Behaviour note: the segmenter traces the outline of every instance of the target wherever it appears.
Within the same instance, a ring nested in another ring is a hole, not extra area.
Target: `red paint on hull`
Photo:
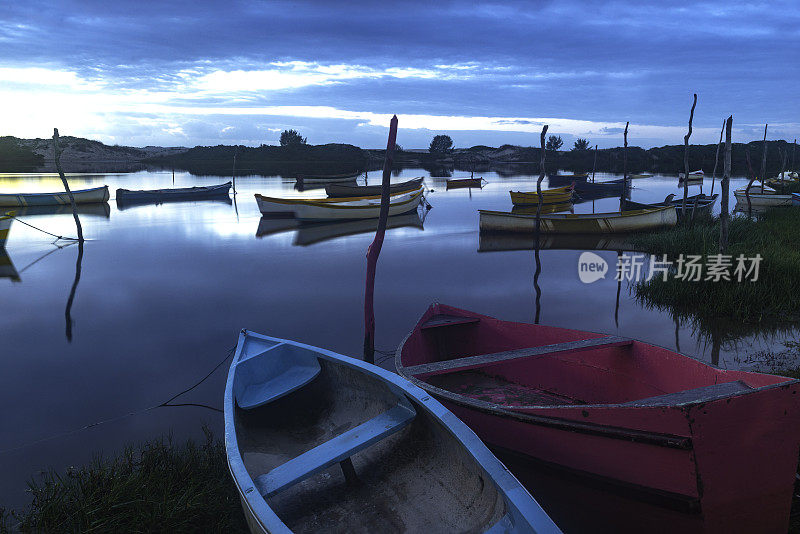
[[[718,369],[668,350],[638,342],[625,345],[548,352],[534,356],[486,361],[477,367],[473,358],[459,368],[456,359],[534,347],[601,338],[602,334],[498,320],[443,305],[433,305],[397,351],[396,361],[399,372],[436,396],[489,444],[634,490],[671,507],[701,513],[704,532],[786,532],[800,441],[800,382],[783,377]],[[451,361],[431,374],[429,366],[415,378],[413,366]]]

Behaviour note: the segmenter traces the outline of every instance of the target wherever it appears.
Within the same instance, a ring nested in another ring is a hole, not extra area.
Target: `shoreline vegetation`
[[[234,153],[237,157],[237,172],[244,174],[293,175],[310,173],[327,174],[357,173],[380,170],[386,150],[364,149],[352,145],[332,143],[323,145],[293,144],[284,146],[264,145],[253,147],[238,145],[198,146],[193,148],[148,146],[140,148],[104,144],[100,142],[64,135],[62,162],[73,172],[120,172],[154,168],[184,170],[197,175],[227,175],[231,173]],[[394,158],[394,168],[419,167],[445,175],[455,170],[463,172],[506,172],[510,174],[539,173],[540,148],[509,145],[494,147],[479,145],[468,148],[458,148],[437,152],[397,149]],[[52,142],[48,139],[22,139],[6,136],[0,138],[0,172],[52,172]],[[684,145],[671,145],[647,149],[627,147],[627,169],[629,173],[647,172],[675,174],[683,168]],[[554,172],[558,169],[576,172],[589,172],[593,168],[595,151],[590,149],[547,150],[547,172]],[[623,173],[625,147],[616,147],[597,150],[597,170],[601,172]],[[740,176],[747,173],[746,153],[759,154],[764,146],[762,141],[732,144],[732,173]],[[691,168],[709,170],[713,168],[717,148],[716,144],[689,146]],[[768,141],[767,175],[776,175],[785,166],[779,155],[790,153],[790,142]]]
[[[636,298],[645,305],[671,311],[679,317],[689,318],[701,326],[712,324],[722,318],[746,324],[782,322],[797,322],[800,318],[800,231],[800,209],[792,207],[771,208],[753,218],[735,217],[730,220],[728,255],[735,259],[741,254],[748,258],[761,254],[758,281],[686,281],[670,277],[665,281],[657,276],[649,281],[637,283],[633,289]],[[654,255],[659,259],[665,254],[673,261],[680,255],[702,255],[702,264],[708,257],[719,253],[720,218],[697,219],[693,224],[682,224],[666,230],[634,236],[633,243],[637,250]]]
[[[98,457],[89,465],[59,473],[51,470],[28,484],[32,500],[28,507],[17,511],[0,509],[0,533],[21,532],[249,532],[235,486],[228,470],[224,445],[204,427],[205,439],[201,444],[191,440],[176,446],[169,437],[157,439],[136,447],[130,446],[113,458]]]

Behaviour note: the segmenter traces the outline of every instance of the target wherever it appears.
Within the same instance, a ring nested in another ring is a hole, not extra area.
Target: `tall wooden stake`
[[[726,254],[728,245],[729,221],[730,217],[729,210],[729,186],[731,167],[732,116],[729,116],[725,123],[725,147],[723,176],[721,182],[721,198],[720,231],[720,237],[719,248],[720,254]]]
[[[390,203],[390,180],[398,126],[398,120],[395,114],[391,120],[383,171],[381,193],[381,203],[377,229],[375,237],[367,252],[367,266],[364,309],[365,313],[364,362],[374,363],[375,322],[374,315],[374,290],[376,266],[384,239]]]
[[[628,186],[627,159],[628,145],[627,136],[628,132],[629,122],[627,122],[624,131],[624,141],[623,164],[623,186],[620,198],[620,211],[623,211],[623,207],[624,201]]]
[[[543,200],[541,185],[545,175],[545,159],[546,155],[545,144],[545,137],[548,129],[548,125],[544,125],[540,137],[540,174],[537,180],[537,190],[538,200],[535,225],[534,248],[536,266],[534,276],[534,287],[536,295],[536,305],[535,324],[539,324],[541,306],[540,302],[541,296],[541,289],[538,283],[538,279],[541,273],[540,248],[540,219]]]
[[[693,117],[697,101],[697,94],[694,94],[693,99],[693,103],[690,114],[689,125],[688,132],[684,138],[685,149],[684,154],[684,193],[681,208],[681,212],[684,216],[683,219],[688,219],[686,216],[686,204],[688,195],[689,169],[689,141],[692,131],[692,127]]]
[[[598,145],[595,146],[594,156],[594,160],[592,174],[592,183],[596,182],[595,181],[595,172],[596,168],[597,156]]]
[[[238,145],[237,145],[234,150],[233,160],[232,177],[233,195],[236,196],[236,185],[235,181],[236,177],[236,166],[238,150]]]
[[[765,125],[762,154],[762,162],[760,171],[761,189],[761,193],[764,194],[764,182],[766,178],[766,170],[767,148],[767,143],[766,141],[768,124]]]
[[[717,147],[715,157],[715,162],[713,171],[712,176],[712,186],[710,195],[714,196],[713,195],[714,191],[715,180],[718,163],[719,152],[723,141],[723,136],[725,129],[726,122],[724,119],[723,122],[720,134],[720,138]]]
[[[70,200],[73,215],[76,225],[78,235],[78,239],[81,244],[84,240],[81,223],[79,218],[75,201],[67,180],[62,168],[60,160],[62,151],[59,145],[59,136],[58,129],[54,128],[53,140],[54,146],[54,156],[55,164],[63,185],[67,193]]]
[[[795,161],[795,156],[797,141],[798,140],[794,139],[792,154],[792,166],[791,170],[792,172],[796,172]]]

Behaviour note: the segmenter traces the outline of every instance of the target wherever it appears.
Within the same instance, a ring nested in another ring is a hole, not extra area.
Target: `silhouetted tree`
[[[284,130],[280,137],[280,142],[281,146],[294,146],[299,145],[306,144],[307,140],[303,137],[295,130]]]
[[[559,150],[563,145],[563,141],[561,137],[554,135],[550,135],[546,143],[546,150],[555,151]]]
[[[453,142],[451,138],[447,135],[440,134],[435,136],[431,142],[429,148],[429,153],[443,154],[451,150],[453,146]]]
[[[573,150],[576,151],[588,150],[589,146],[589,142],[587,139],[579,138],[574,142]]]

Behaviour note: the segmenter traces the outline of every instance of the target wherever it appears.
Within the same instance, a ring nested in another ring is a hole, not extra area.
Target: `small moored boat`
[[[256,193],[255,196],[259,209],[264,216],[294,216],[298,206],[304,204],[341,204],[354,206],[359,205],[367,205],[380,204],[381,194],[361,197],[319,198],[307,199],[309,198],[287,198],[267,197]],[[409,197],[417,192],[421,192],[421,188],[416,190],[396,192],[390,195],[392,202],[396,199]]]
[[[0,215],[0,248],[4,248],[6,243],[15,212],[11,211],[13,212],[8,212],[3,215]]]
[[[548,182],[549,186],[554,187],[552,186],[568,185],[574,182],[578,183],[586,181],[589,175],[588,173],[576,173],[574,174],[558,174],[548,175]]]
[[[562,187],[542,190],[542,196],[543,204],[555,204],[566,203],[571,200],[573,193],[573,186],[564,186]],[[509,191],[513,206],[525,206],[538,205],[539,201],[539,196],[536,191],[530,192],[523,192]]]
[[[67,205],[71,204],[69,196],[66,192],[61,192],[57,193],[38,193],[0,194],[0,206],[28,206],[51,205]],[[110,197],[108,187],[104,185],[100,187],[80,190],[73,190],[72,194],[76,204],[87,203],[94,203],[107,202]]]
[[[697,171],[690,171],[688,181],[696,181],[704,179],[704,173],[701,169]],[[684,181],[685,173],[679,171],[678,176],[680,181]]]
[[[331,184],[325,187],[326,194],[330,197],[334,198],[349,197],[357,197],[381,195],[382,187],[381,185],[360,186],[355,184],[351,185]],[[420,177],[398,183],[390,184],[390,193],[396,193],[410,191],[418,188],[422,185],[423,177]]]
[[[612,492],[620,492],[664,507],[701,515],[707,532],[787,532],[800,444],[800,381],[780,376],[720,369],[663,348],[617,336],[501,320],[436,303],[430,307],[395,352],[397,372],[436,397],[493,448],[516,454],[602,485]]]
[[[664,227],[673,226],[677,223],[677,213],[673,206],[631,211],[591,214],[549,214],[540,216],[540,233],[595,234],[625,233],[641,231]],[[535,231],[536,216],[496,211],[479,210],[479,227],[481,231],[518,232],[531,233]]]
[[[653,177],[653,174],[647,173],[639,173],[637,174],[633,174],[629,175],[630,180],[631,179],[639,179]]]
[[[718,194],[710,195],[699,194],[688,196],[686,200],[686,208],[690,215],[694,212],[694,217],[711,215],[712,210],[718,196]],[[623,209],[626,211],[632,210],[649,209],[668,206],[672,206],[676,208],[678,219],[682,218],[682,213],[683,197],[676,198],[674,193],[667,196],[663,202],[659,203],[641,203],[632,201],[627,199],[623,200]]]
[[[740,204],[747,206],[749,197],[749,204],[754,207],[767,207],[788,206],[792,205],[792,194],[778,194],[774,189],[764,186],[752,186],[748,194],[746,189],[738,189],[734,191],[735,197]]]
[[[366,202],[362,201],[353,203],[345,202],[334,203],[330,202],[308,202],[296,204],[294,208],[294,214],[297,219],[311,221],[357,219],[366,219],[379,217],[381,207],[380,197]],[[391,197],[388,210],[388,215],[393,216],[415,211],[423,198],[422,189],[410,192],[399,193]]]
[[[227,461],[252,533],[328,532],[461,532],[556,533],[560,531],[526,490],[466,426],[427,393],[387,370],[334,352],[291,341],[242,331],[228,375],[224,399],[225,439]]]
[[[465,179],[450,179],[446,180],[446,189],[467,188],[482,188],[483,184],[483,178],[467,178]]]
[[[330,175],[310,175],[296,174],[296,181],[299,183],[304,183],[308,184],[313,183],[352,182],[356,177],[360,176],[361,172],[356,172],[354,173],[350,173]]]
[[[194,200],[199,200],[224,196],[227,197],[232,185],[230,181],[223,184],[208,186],[202,186],[183,188],[173,188],[149,190],[129,190],[120,188],[116,190],[116,200],[118,204],[147,203],[159,203],[171,201]]]
[[[626,185],[624,178],[600,182],[575,182],[575,191],[580,195],[589,195],[608,192],[621,192]]]

